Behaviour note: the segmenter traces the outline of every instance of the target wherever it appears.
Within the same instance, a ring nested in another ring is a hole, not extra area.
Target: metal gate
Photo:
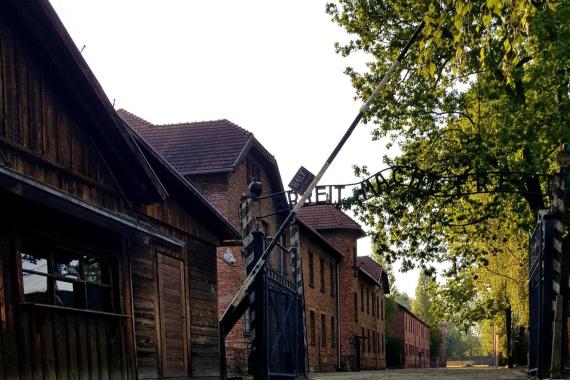
[[[276,251],[280,250],[283,256],[279,259],[278,252],[274,252],[273,260],[269,259],[263,264],[263,268],[248,291],[247,301],[249,309],[244,313],[248,313],[251,337],[248,364],[250,373],[257,379],[297,378],[301,374],[306,374],[306,345],[302,273],[298,231],[297,227],[293,223],[287,232],[291,242],[278,243]],[[272,238],[266,235],[266,229],[260,221],[264,217],[257,215],[260,209],[259,202],[264,197],[258,198],[250,197],[241,203],[240,212],[244,252],[247,273],[251,272],[254,266]]]
[[[553,298],[553,254],[554,226],[552,215],[545,210],[539,213],[538,221],[529,243],[529,359],[528,368],[529,374],[542,378],[549,376],[551,359],[552,340]]]
[[[266,349],[268,378],[280,377],[296,378],[298,374],[300,326],[299,315],[299,299],[293,283],[284,277],[268,268],[265,269],[265,313],[267,345]]]

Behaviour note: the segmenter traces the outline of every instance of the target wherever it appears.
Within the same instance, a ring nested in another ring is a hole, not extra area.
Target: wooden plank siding
[[[125,207],[112,175],[94,143],[82,129],[85,122],[71,111],[70,104],[62,90],[58,88],[55,80],[43,66],[34,63],[41,59],[13,31],[0,14],[0,87],[2,88],[0,142],[3,164],[20,173],[40,180],[47,185],[60,189],[87,202],[110,209],[124,211]]]
[[[8,187],[0,189],[0,207],[3,211],[0,227],[0,379],[126,379],[177,376],[219,377],[219,356],[216,263],[216,246],[221,240],[219,230],[210,217],[207,226],[179,189],[175,197],[149,204],[134,203],[118,185],[114,167],[110,167],[98,140],[90,137],[96,127],[70,97],[44,55],[35,43],[15,22],[0,11],[0,167],[13,172],[106,211],[131,217],[146,226],[185,243],[179,250],[163,246],[152,238],[134,233],[120,236],[118,232],[69,215],[66,211],[48,207],[24,192]],[[87,247],[112,262],[115,274],[114,291],[118,298],[116,315],[105,315],[83,311],[24,304],[21,286],[22,272],[16,241],[26,234],[35,234],[54,241]],[[160,174],[161,168],[153,167]]]
[[[163,371],[163,375],[169,377],[175,377],[186,376],[188,373],[187,365],[186,326],[186,298],[184,268],[184,262],[176,258],[170,257],[164,253],[159,251],[157,255],[160,310],[161,344],[161,363]]]
[[[219,339],[217,299],[216,247],[194,240],[187,240],[188,260],[188,276],[190,283],[190,307],[192,375],[199,377],[219,377],[220,373],[219,362]]]

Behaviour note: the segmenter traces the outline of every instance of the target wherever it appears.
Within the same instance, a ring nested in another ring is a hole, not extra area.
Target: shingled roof
[[[357,231],[363,237],[365,234],[360,225],[347,215],[332,204],[311,204],[300,209],[299,216],[302,220],[316,230],[336,230],[340,229]]]
[[[381,285],[386,295],[390,293],[389,284],[387,274],[377,262],[369,256],[357,256],[357,266],[360,271],[362,271],[370,277],[379,285]]]
[[[196,122],[162,125],[155,125],[121,108],[118,112],[128,125],[132,128],[179,172],[184,175],[229,171],[233,170],[240,161],[242,156],[255,138],[252,133],[225,119],[212,121]]]

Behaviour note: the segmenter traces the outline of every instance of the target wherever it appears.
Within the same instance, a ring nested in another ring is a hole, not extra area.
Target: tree
[[[445,175],[464,175],[492,171],[530,173],[521,180],[515,177],[507,181],[502,193],[482,195],[457,196],[453,194],[443,198],[425,198],[404,187],[394,189],[368,202],[355,202],[356,210],[362,219],[375,228],[374,241],[391,259],[402,258],[405,268],[413,266],[415,261],[428,267],[431,260],[446,261],[450,245],[464,245],[473,237],[488,239],[484,221],[499,217],[504,209],[516,209],[520,227],[527,230],[538,210],[545,207],[546,175],[552,171],[553,159],[552,150],[570,137],[569,65],[570,49],[566,43],[570,38],[570,27],[566,21],[570,14],[570,3],[556,3],[496,0],[463,2],[410,0],[404,1],[371,2],[342,0],[328,5],[327,10],[335,21],[355,38],[337,47],[338,52],[346,56],[362,51],[371,58],[368,72],[359,73],[348,66],[347,71],[359,97],[366,99],[420,19],[428,19],[421,41],[412,49],[399,78],[380,95],[365,118],[374,125],[373,138],[387,137],[400,145],[401,154],[395,158],[383,157],[385,165],[406,165]],[[367,174],[367,168],[358,166],[356,174]]]
[[[476,176],[487,172],[520,173],[524,175],[487,178],[489,187],[497,186],[500,191],[487,194],[448,194],[438,197],[430,197],[404,186],[387,189],[372,200],[364,201],[354,198],[350,200],[360,218],[373,228],[373,241],[390,261],[402,259],[404,269],[420,265],[433,272],[432,262],[451,262],[451,268],[446,274],[449,279],[438,292],[440,309],[460,320],[474,323],[497,314],[508,306],[515,308],[515,296],[524,301],[524,292],[515,289],[525,271],[526,259],[511,273],[499,268],[513,257],[522,257],[522,249],[507,250],[500,248],[528,234],[534,223],[538,210],[546,206],[548,188],[547,175],[553,172],[555,151],[562,141],[570,141],[570,36],[570,1],[482,0],[475,1],[449,0],[430,1],[406,0],[374,2],[339,0],[327,5],[327,11],[336,23],[350,33],[351,39],[337,46],[337,51],[344,56],[362,52],[371,58],[366,71],[360,72],[350,67],[346,69],[359,98],[366,100],[419,21],[423,19],[426,25],[419,42],[411,49],[399,75],[376,100],[364,119],[373,126],[372,139],[386,138],[399,146],[400,153],[395,157],[382,157],[383,165],[405,165],[445,176]],[[365,177],[369,169],[361,166],[355,169],[356,174]],[[468,192],[477,193],[477,186],[472,184]]]
[[[415,292],[415,297],[412,302],[412,306],[411,311],[428,325],[433,327],[437,324],[434,318],[432,308],[432,303],[431,294],[429,293],[429,289],[432,285],[433,279],[422,271],[421,271],[419,275],[418,281]]]
[[[412,309],[412,300],[406,292],[399,292],[397,289],[394,294],[390,296],[396,302],[405,307],[408,309]]]

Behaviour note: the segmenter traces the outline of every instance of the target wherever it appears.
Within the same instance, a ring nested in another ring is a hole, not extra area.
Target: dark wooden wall
[[[193,240],[187,240],[188,262],[188,276],[190,284],[191,356],[192,364],[191,375],[201,377],[219,377],[219,341],[217,296],[216,247]]]
[[[182,367],[189,375],[201,377],[219,376],[219,355],[216,293],[216,246],[220,238],[200,221],[200,215],[194,215],[182,199],[168,199],[151,205],[133,205],[138,218],[161,232],[186,242],[186,246],[178,252],[169,250],[142,236],[127,239],[117,252],[117,261],[121,264],[123,312],[130,318],[117,318],[54,310],[43,314],[21,306],[15,292],[14,251],[10,245],[11,235],[4,235],[0,240],[0,300],[0,379],[34,378],[51,379],[124,379],[136,377],[155,378],[171,374],[179,375]],[[77,109],[36,45],[21,34],[15,23],[0,12],[0,165],[43,184],[60,190],[93,205],[116,212],[132,214],[105,159],[87,131],[93,128]],[[168,326],[181,330],[164,316],[170,306],[160,302],[160,273],[167,273],[171,258],[181,261],[183,275],[179,306],[184,309],[185,346],[170,340]],[[158,251],[165,253],[168,259],[158,262]],[[168,355],[169,350],[174,350],[177,355]],[[54,210],[46,210],[48,216]],[[177,354],[183,348],[182,356]]]
[[[67,98],[65,90],[58,86],[57,79],[49,70],[49,64],[39,65],[43,58],[30,42],[22,39],[4,16],[0,13],[0,152],[0,163],[19,173],[38,179],[42,183],[58,188],[87,202],[114,210],[123,210],[124,206],[112,176],[96,146],[85,131],[86,123],[81,117],[73,112],[73,106]]]
[[[120,237],[109,232],[72,219],[43,207],[31,204],[10,194],[0,191],[0,208],[4,211],[0,226],[0,314],[2,319],[0,339],[0,379],[131,379],[135,377],[135,365],[132,353],[129,272]],[[113,259],[117,274],[115,286],[116,293],[121,295],[115,315],[106,315],[66,309],[58,309],[21,304],[20,295],[20,279],[15,242],[18,237],[31,235],[46,236],[64,245],[78,248],[80,244],[91,251],[114,252]]]

